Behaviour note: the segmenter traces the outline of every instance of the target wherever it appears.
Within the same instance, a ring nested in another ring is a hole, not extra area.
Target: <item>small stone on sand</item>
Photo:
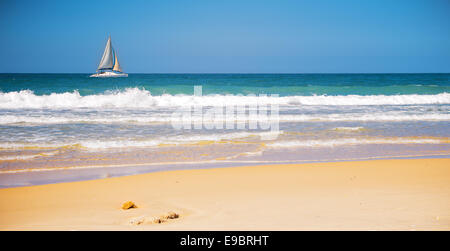
[[[179,218],[179,215],[177,213],[173,212],[170,212],[166,214],[163,218],[168,219],[174,219]]]
[[[145,222],[145,218],[143,217],[139,217],[137,218],[132,219],[128,222],[132,225],[140,225],[144,223]]]
[[[134,202],[130,201],[127,202],[126,202],[122,205],[122,209],[127,210],[133,208],[137,208],[137,206]]]
[[[157,218],[153,220],[153,223],[160,224],[165,222],[166,220],[159,218]]]

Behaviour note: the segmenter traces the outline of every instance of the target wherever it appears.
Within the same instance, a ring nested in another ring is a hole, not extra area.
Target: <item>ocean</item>
[[[200,166],[275,163],[299,163],[303,162],[448,156],[450,152],[450,74],[130,74],[128,78],[90,78],[88,74],[0,74],[0,182],[4,186],[11,185],[1,175],[60,170],[90,169],[121,170],[112,175],[121,173],[132,174],[133,167],[158,166],[160,171],[185,165],[189,168]],[[192,116],[188,127],[184,118],[173,115],[189,107],[200,107],[201,117]],[[232,112],[231,116],[220,116],[211,111],[226,111],[226,107],[242,107],[244,113]],[[201,87],[201,96],[194,93],[195,87]],[[195,128],[194,124],[200,121],[200,126]],[[267,116],[257,116],[267,111]]]

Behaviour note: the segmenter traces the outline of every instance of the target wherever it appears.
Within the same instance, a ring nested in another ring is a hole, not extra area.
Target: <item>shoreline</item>
[[[304,164],[283,164],[220,168],[166,171],[94,180],[33,186],[0,189],[0,230],[450,230],[450,158],[435,159],[409,159],[314,163]],[[181,218],[168,220],[160,224],[153,223],[154,218],[175,211]],[[125,201],[134,201],[139,208],[127,210],[119,209]]]
[[[220,168],[226,168],[250,166],[277,165],[309,164],[316,163],[350,162],[359,161],[382,160],[417,159],[435,159],[450,158],[448,153],[439,154],[434,154],[403,155],[395,156],[379,156],[356,158],[328,159],[320,160],[297,160],[275,161],[271,160],[239,161],[229,161],[225,160],[215,161],[181,162],[127,164],[109,165],[84,166],[45,168],[34,168],[0,171],[0,189],[17,187],[41,185],[92,180],[143,174],[158,172],[184,170],[192,170]]]

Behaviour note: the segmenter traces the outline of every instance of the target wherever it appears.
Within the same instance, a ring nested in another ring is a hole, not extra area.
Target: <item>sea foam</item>
[[[346,138],[334,139],[312,140],[299,140],[281,141],[265,144],[269,147],[274,148],[285,148],[308,147],[333,147],[345,145],[356,145],[379,144],[446,144],[448,140],[446,139],[424,138],[417,138],[400,137],[396,138]]]
[[[27,142],[0,142],[0,150],[12,150],[35,149],[50,149],[63,147],[68,148],[99,149],[123,148],[136,147],[150,147],[174,145],[194,144],[207,141],[212,143],[215,142],[222,142],[248,138],[251,137],[263,137],[273,133],[269,131],[265,132],[245,132],[220,133],[214,134],[184,135],[160,137],[134,140],[135,139],[100,139],[102,140],[90,139],[78,140],[71,142],[49,143]]]
[[[450,114],[439,113],[421,114],[412,114],[390,113],[377,112],[369,114],[353,113],[332,114],[294,115],[281,115],[276,118],[270,117],[237,117],[230,119],[225,118],[213,120],[216,122],[226,122],[230,121],[240,123],[245,123],[249,121],[272,121],[276,120],[280,122],[347,122],[358,122],[409,121],[450,121]],[[98,116],[85,116],[81,115],[75,116],[61,116],[50,114],[36,116],[12,115],[0,115],[0,125],[17,124],[25,125],[48,124],[94,123],[99,124],[146,124],[161,123],[182,122],[182,120],[176,120],[167,115],[158,114],[145,116],[123,116],[108,116],[104,115]],[[334,128],[338,131],[358,130],[359,129],[341,127],[343,128]],[[201,121],[201,117],[197,118],[193,117],[191,122]]]

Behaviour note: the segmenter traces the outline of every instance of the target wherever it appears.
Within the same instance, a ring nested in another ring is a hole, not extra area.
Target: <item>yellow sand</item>
[[[164,230],[169,229],[226,230],[329,230],[351,229],[376,230],[388,229],[397,230],[450,230],[450,159],[424,159],[420,160],[383,160],[352,162],[281,165],[162,172],[108,179],[27,187],[0,189],[0,230],[81,230],[85,229]],[[138,207],[122,211],[121,206],[128,201],[134,202]],[[179,213],[179,218],[168,218],[168,213]]]

